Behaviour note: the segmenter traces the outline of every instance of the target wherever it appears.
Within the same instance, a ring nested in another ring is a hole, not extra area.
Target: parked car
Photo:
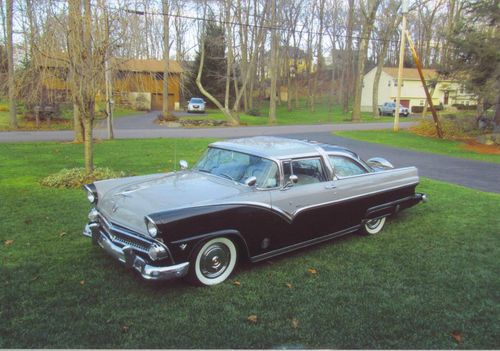
[[[396,103],[394,102],[387,102],[382,105],[380,105],[378,111],[379,111],[379,115],[383,116],[384,115],[390,115],[394,116],[395,115],[396,107]],[[399,113],[401,116],[408,117],[410,113],[409,109],[405,107],[400,105],[400,111]]]
[[[187,111],[188,113],[199,112],[205,112],[205,108],[206,102],[201,98],[192,97],[188,102],[187,107]]]
[[[416,167],[395,168],[383,158],[375,158],[364,162],[356,153],[339,146],[275,137],[253,137],[212,143],[196,165],[190,171],[186,162],[181,160],[181,171],[98,181],[85,186],[88,199],[92,205],[83,234],[89,237],[112,256],[139,272],[144,279],[157,280],[185,277],[198,285],[213,285],[226,281],[240,260],[257,262],[294,250],[358,231],[377,235],[383,228],[387,218],[426,199],[426,195],[414,192],[419,180]]]

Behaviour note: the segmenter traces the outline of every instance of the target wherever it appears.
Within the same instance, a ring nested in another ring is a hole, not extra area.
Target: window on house
[[[420,106],[423,106],[424,104],[424,100],[420,100]]]
[[[464,85],[460,85],[459,92],[460,94],[464,94],[465,93],[465,89]]]
[[[397,80],[394,80],[394,86],[397,87]]]
[[[391,81],[389,79],[388,83],[388,87],[391,87]]]
[[[163,80],[163,72],[155,72],[153,75],[153,79],[156,80]]]

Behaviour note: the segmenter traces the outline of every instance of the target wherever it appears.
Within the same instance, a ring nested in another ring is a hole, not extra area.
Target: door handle
[[[330,184],[325,185],[325,189],[334,189],[338,187],[334,184],[330,183]]]

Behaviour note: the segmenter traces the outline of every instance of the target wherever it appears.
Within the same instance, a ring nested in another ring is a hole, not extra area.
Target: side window
[[[298,176],[298,180],[296,185],[303,185],[317,183],[321,182],[326,181],[325,173],[324,172],[320,158],[312,158],[310,159],[304,159],[288,161],[283,163],[285,182],[291,174]]]
[[[335,175],[339,177],[345,177],[368,173],[364,168],[353,161],[345,157],[339,156],[329,156],[329,159],[334,171]]]

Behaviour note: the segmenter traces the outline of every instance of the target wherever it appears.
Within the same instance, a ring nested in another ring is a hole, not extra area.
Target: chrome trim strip
[[[252,257],[251,260],[252,263],[260,261],[279,255],[305,247],[309,246],[326,241],[327,241],[336,237],[342,236],[353,232],[359,229],[361,225],[357,225],[343,230],[306,241],[295,244],[271,251]]]
[[[129,266],[139,272],[144,279],[149,280],[167,280],[175,278],[179,278],[187,275],[189,268],[189,263],[186,262],[170,266],[153,266],[146,264],[145,260],[131,252],[128,247],[121,248],[114,244],[106,235],[99,233],[97,240],[97,242],[108,254]]]
[[[418,182],[414,183],[412,183],[404,185],[398,186],[393,187],[361,194],[343,198],[331,201],[313,205],[307,206],[300,208],[292,214],[292,218],[296,217],[298,214],[306,210],[308,210],[314,208],[321,207],[329,205],[340,202],[354,199],[363,197],[380,193],[388,191],[406,187],[414,185],[418,185]]]

